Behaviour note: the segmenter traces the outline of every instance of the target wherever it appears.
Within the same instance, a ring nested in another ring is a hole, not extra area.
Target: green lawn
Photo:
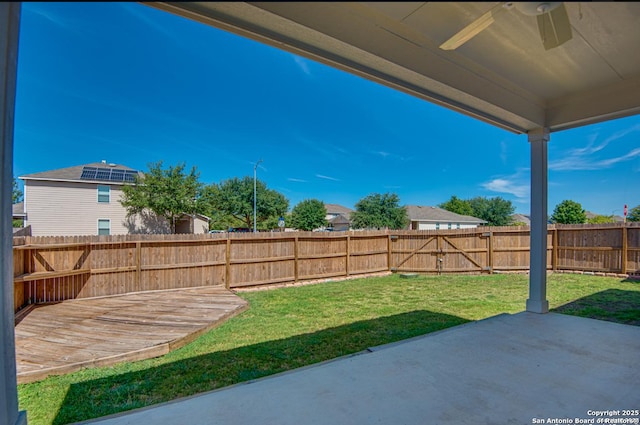
[[[372,346],[389,343],[502,313],[522,312],[528,293],[527,275],[435,276],[406,279],[394,275],[239,294],[250,302],[250,309],[184,347],[160,358],[82,371],[19,386],[20,409],[27,409],[29,424],[66,424],[149,405],[226,386],[360,351]],[[548,295],[552,308],[563,313],[640,325],[640,283],[596,276],[557,274],[549,276]]]

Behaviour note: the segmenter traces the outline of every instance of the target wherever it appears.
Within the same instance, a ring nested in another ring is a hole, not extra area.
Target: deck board
[[[248,308],[247,302],[221,286],[149,292],[101,298],[69,300],[57,304],[38,306],[21,319],[15,328],[17,377],[19,383],[32,382],[53,375],[67,373],[87,367],[144,359],[158,356],[189,343],[199,335]]]

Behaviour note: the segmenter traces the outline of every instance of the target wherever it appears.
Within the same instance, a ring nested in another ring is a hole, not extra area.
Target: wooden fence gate
[[[468,272],[475,273],[492,272],[489,263],[490,248],[489,239],[489,232],[479,234],[476,229],[474,237],[466,233],[446,233],[430,234],[426,233],[398,234],[391,235],[391,260],[390,265],[391,271],[402,272],[437,273],[438,274],[445,273]]]

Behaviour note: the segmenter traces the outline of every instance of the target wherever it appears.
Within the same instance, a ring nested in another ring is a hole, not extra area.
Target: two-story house
[[[170,233],[169,223],[163,218],[150,214],[145,214],[127,217],[126,209],[121,205],[122,187],[126,184],[134,184],[136,176],[142,173],[126,166],[103,161],[99,163],[93,163],[20,176],[24,183],[24,226],[31,226],[31,235],[38,236],[107,235],[141,233]],[[176,233],[208,233],[208,218],[197,215],[185,215],[176,226]]]
[[[327,212],[326,219],[328,224],[328,228],[334,231],[345,231],[350,229],[350,215],[353,210],[343,206],[336,204],[325,204],[325,208]]]

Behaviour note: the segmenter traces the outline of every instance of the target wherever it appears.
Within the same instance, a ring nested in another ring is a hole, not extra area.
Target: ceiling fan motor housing
[[[548,13],[560,6],[563,2],[516,2],[515,5],[516,9],[521,13],[528,16],[537,16],[546,13]]]

